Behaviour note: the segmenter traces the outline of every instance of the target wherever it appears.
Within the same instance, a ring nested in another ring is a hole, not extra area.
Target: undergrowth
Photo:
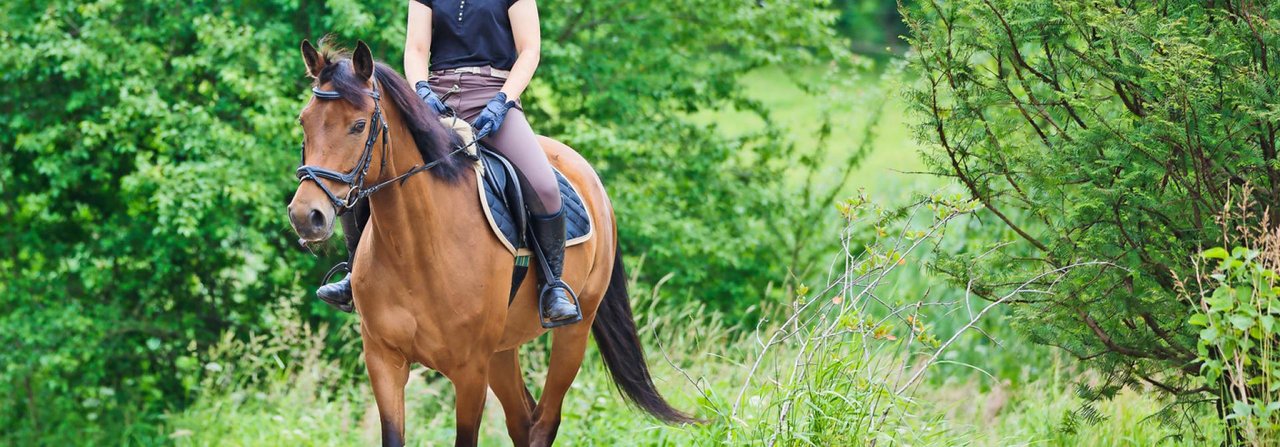
[[[954,197],[934,196],[907,210],[882,210],[856,199],[840,206],[848,225],[843,250],[832,260],[828,283],[812,289],[802,286],[799,298],[751,331],[743,331],[693,300],[662,289],[665,280],[633,297],[639,329],[647,345],[657,385],[677,408],[688,410],[709,421],[706,425],[665,426],[628,407],[615,391],[595,351],[591,349],[565,404],[559,442],[568,445],[1185,445],[1180,429],[1151,418],[1169,404],[1142,389],[1127,390],[1108,401],[1091,404],[1075,395],[1073,384],[1089,374],[1049,351],[1002,339],[999,325],[985,320],[998,312],[998,305],[970,300],[963,292],[943,293],[926,286],[900,284],[912,280],[947,229],[977,206]],[[356,340],[357,327],[342,327],[335,338],[324,328],[311,329],[290,310],[301,298],[279,304],[277,332],[241,339],[227,336],[200,359],[195,405],[167,417],[166,433],[176,445],[332,445],[375,444],[378,438],[377,418],[368,387],[359,370],[320,356],[325,339]],[[412,446],[450,443],[453,435],[452,387],[443,377],[421,368],[414,371],[407,390],[408,438]],[[544,375],[548,346],[545,336],[522,349],[528,387],[537,395]],[[482,445],[509,445],[497,399],[489,399],[482,435]],[[880,236],[857,244],[849,235],[870,231]]]

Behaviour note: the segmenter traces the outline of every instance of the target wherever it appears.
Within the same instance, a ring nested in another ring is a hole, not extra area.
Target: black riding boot
[[[539,252],[543,265],[542,286],[539,292],[539,309],[543,327],[550,328],[575,323],[581,320],[581,313],[575,297],[571,300],[572,290],[561,279],[563,269],[566,232],[563,208],[558,212],[551,215],[533,215],[531,221],[535,245]]]
[[[345,241],[348,251],[348,261],[344,269],[342,265],[335,266],[334,269],[342,269],[348,272],[340,281],[323,285],[316,290],[316,294],[321,300],[343,312],[353,313],[353,299],[350,276],[350,272],[359,239],[361,234],[362,226],[359,221],[358,210],[353,210],[340,217]]]

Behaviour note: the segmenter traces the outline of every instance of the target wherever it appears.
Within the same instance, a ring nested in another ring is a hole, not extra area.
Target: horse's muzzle
[[[334,211],[327,203],[320,206],[291,203],[288,207],[288,213],[291,225],[302,241],[309,242],[321,241],[327,239],[332,235],[334,228]]]

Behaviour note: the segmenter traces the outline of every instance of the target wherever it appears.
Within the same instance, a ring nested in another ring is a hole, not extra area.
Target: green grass
[[[832,162],[838,162],[841,154],[853,150],[862,140],[873,110],[883,107],[882,115],[874,130],[873,149],[855,171],[847,190],[863,189],[876,200],[895,201],[907,198],[912,193],[926,192],[945,185],[933,177],[917,173],[925,168],[920,157],[920,147],[911,134],[913,125],[906,113],[906,106],[901,97],[893,93],[896,82],[903,82],[903,75],[894,71],[863,75],[820,93],[808,93],[798,85],[796,80],[823,75],[819,70],[802,70],[790,73],[778,68],[766,68],[749,73],[743,77],[742,84],[747,96],[761,104],[771,115],[775,123],[785,128],[789,141],[803,148],[813,148],[820,143],[817,137],[825,116],[829,116],[832,125],[831,134],[824,144],[834,146]],[[759,116],[751,112],[728,108],[723,110],[707,111],[694,117],[698,122],[712,124],[725,136],[738,137],[759,130],[765,123]]]
[[[722,416],[747,376],[747,366],[758,347],[754,339],[731,331],[697,307],[683,306],[677,312],[640,317],[657,385],[676,407],[693,411],[712,422],[708,425],[676,427],[660,424],[626,405],[615,391],[592,348],[567,401],[559,439],[563,445],[635,445],[658,446],[717,445],[758,445],[771,436],[768,427],[777,403],[770,396],[779,391],[774,378],[752,386],[741,422],[732,423]],[[1063,373],[1019,387],[982,388],[975,381],[927,386],[917,392],[897,431],[879,437],[912,445],[1038,446],[1199,445],[1170,437],[1178,431],[1146,419],[1165,404],[1149,393],[1126,391],[1113,400],[1096,405],[1104,421],[1079,426],[1074,434],[1064,430],[1064,418],[1083,403],[1072,395],[1066,367],[1058,366]],[[271,372],[261,379],[210,393],[180,414],[170,415],[167,431],[176,444],[187,446],[312,445],[366,445],[378,443],[377,418],[366,380],[347,381],[336,365],[311,355],[294,355],[263,363]],[[418,369],[407,388],[408,436],[411,446],[446,445],[453,437],[452,389],[446,379]],[[501,409],[490,396],[482,430],[482,446],[508,445]],[[804,438],[827,439],[814,445],[861,445],[870,438],[803,427],[803,436],[787,438],[783,445],[805,445]],[[536,344],[525,353],[530,387],[536,393],[543,376],[545,351]],[[836,402],[867,402],[856,386]],[[211,361],[234,362],[242,351],[226,351],[228,358]],[[636,304],[647,308],[653,298],[640,296]],[[850,409],[843,404],[831,407],[828,400],[825,411]],[[795,355],[794,348],[786,348],[782,357]],[[696,328],[679,334],[670,328]],[[834,412],[832,418],[852,417],[845,413]]]
[[[1089,373],[1077,371],[1072,363],[1054,354],[1047,377],[1020,385],[1001,384],[984,388],[975,381],[934,386],[921,392],[921,399],[931,402],[934,411],[943,415],[945,429],[951,433],[952,444],[980,446],[1099,446],[1220,445],[1218,422],[1205,408],[1194,409],[1191,414],[1203,425],[1197,430],[1187,426],[1177,427],[1163,424],[1153,416],[1171,404],[1169,399],[1152,390],[1125,389],[1112,399],[1089,404],[1074,394],[1074,384],[1089,377]],[[1092,422],[1083,420],[1078,416],[1086,404],[1097,412],[1098,419]],[[1209,439],[1195,439],[1195,433],[1207,434]]]

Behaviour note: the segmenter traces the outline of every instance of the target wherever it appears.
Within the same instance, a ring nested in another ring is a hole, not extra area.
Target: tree
[[[282,211],[293,189],[300,137],[294,119],[309,92],[297,52],[299,41],[332,33],[341,41],[367,40],[379,56],[398,66],[404,39],[404,2],[88,1],[17,1],[0,3],[0,93],[0,218],[6,225],[0,251],[0,345],[12,348],[0,352],[0,431],[15,443],[110,440],[163,436],[147,428],[163,410],[184,405],[200,351],[227,332],[242,335],[273,330],[265,306],[282,298],[308,297],[325,266],[343,253],[337,249],[318,261],[297,247]],[[774,254],[786,239],[771,229],[797,221],[782,175],[796,151],[770,141],[777,128],[738,141],[686,121],[689,112],[732,105],[752,106],[737,92],[740,73],[770,63],[804,65],[832,58],[847,64],[824,1],[746,3],[681,0],[661,4],[614,1],[544,3],[544,62],[537,81],[525,99],[536,128],[580,148],[601,171],[619,208],[624,253],[647,256],[649,281],[678,270],[675,285],[724,308],[747,308],[766,282],[787,277],[787,257]],[[309,312],[314,320],[337,318],[318,303]]]
[[[1108,397],[1123,385],[1139,381],[1180,396],[1204,391],[1196,381],[1196,329],[1186,324],[1192,308],[1176,293],[1180,278],[1194,277],[1193,258],[1201,249],[1221,244],[1224,236],[1214,220],[1232,195],[1251,183],[1255,220],[1269,209],[1273,225],[1280,197],[1280,164],[1276,151],[1280,79],[1275,62],[1280,41],[1280,4],[1263,2],[1119,2],[969,0],[926,3],[908,15],[917,51],[910,60],[924,77],[909,93],[915,113],[923,120],[918,135],[931,146],[926,154],[936,173],[953,178],[985,206],[986,227],[1008,242],[993,256],[967,256],[940,263],[940,269],[989,296],[1017,279],[1085,260],[1109,262],[1108,267],[1076,270],[1050,294],[1015,303],[1016,324],[1038,342],[1062,347],[1104,373],[1108,381],[1088,390],[1096,397]]]

